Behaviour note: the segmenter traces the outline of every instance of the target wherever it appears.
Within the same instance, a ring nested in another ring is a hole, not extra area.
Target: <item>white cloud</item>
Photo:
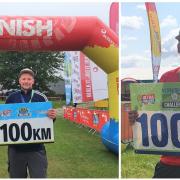
[[[172,54],[168,56],[162,56],[161,65],[163,67],[168,67],[168,68],[180,66],[180,56],[177,52],[176,54]]]
[[[165,19],[164,18],[160,24],[161,29],[162,28],[167,27],[177,27],[178,24],[176,18],[171,15],[168,15]]]
[[[162,47],[161,50],[161,52],[166,53],[168,52],[167,49],[166,49]]]
[[[141,5],[137,5],[136,8],[144,10],[146,10],[145,5],[146,4],[139,4]]]
[[[150,65],[149,67],[145,68],[133,68],[135,67],[127,68],[121,68],[121,79],[126,78],[133,78],[139,80],[144,80],[151,79],[153,78],[152,73],[152,69]]]
[[[166,35],[166,36],[162,38],[162,57],[163,55],[165,59],[167,57],[169,56],[173,56],[177,55],[177,45],[178,41],[174,38],[179,34],[179,28],[177,28],[170,30]]]
[[[121,21],[121,26],[125,28],[134,29],[140,29],[144,24],[143,19],[142,17],[134,16],[122,16]]]
[[[126,68],[132,68],[139,67],[141,68],[146,67],[150,65],[151,65],[151,61],[150,57],[146,56],[144,56],[133,54],[135,55],[122,56],[121,59],[121,67]]]
[[[121,78],[130,77],[137,79],[152,79],[152,69],[151,58],[151,54],[150,50],[145,50],[143,54],[143,55],[136,54],[132,55],[124,56],[121,59]],[[163,39],[162,37],[162,52],[160,70],[159,74],[159,78],[166,72],[170,70],[174,69],[179,66],[180,66],[180,54],[178,54],[177,49],[177,41],[174,37],[178,35],[180,29],[176,28],[169,31]]]
[[[168,42],[169,40],[173,40],[171,39],[178,41],[174,38],[179,34],[179,28],[174,28],[176,29],[171,29],[168,34],[167,32],[166,35],[163,39],[162,37],[162,43]]]
[[[123,38],[122,36],[122,41],[136,41],[137,39],[137,37],[130,37],[124,36]]]
[[[121,79],[129,77],[134,78],[139,80],[152,79],[153,77],[151,60],[151,56],[150,58],[136,55],[132,56],[127,56],[120,58],[122,59],[121,68]],[[177,55],[166,57],[161,59],[161,63],[160,67],[159,76],[158,75],[159,79],[162,75],[163,74],[168,71],[174,69],[179,66],[180,66],[180,55],[179,55],[175,54]]]
[[[121,68],[121,79],[129,77],[132,78],[139,80],[146,80],[153,79],[152,67],[150,66],[149,66],[145,68]],[[165,66],[167,67],[161,66],[160,69],[158,77],[159,78],[166,72],[170,70],[174,69],[178,66],[174,67],[176,66]]]

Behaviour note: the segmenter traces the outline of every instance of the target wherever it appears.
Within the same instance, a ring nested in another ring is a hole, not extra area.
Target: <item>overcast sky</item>
[[[85,2],[87,3],[81,2],[66,2],[68,3],[62,2],[56,2],[52,3],[44,2],[37,3],[31,2],[26,3],[18,2],[14,3],[10,2],[11,3],[5,3],[0,1],[0,15],[9,15],[32,16],[82,16],[95,16],[99,17],[102,21],[108,25],[109,25],[109,11],[111,3],[109,2],[98,2],[100,3],[94,2]]]

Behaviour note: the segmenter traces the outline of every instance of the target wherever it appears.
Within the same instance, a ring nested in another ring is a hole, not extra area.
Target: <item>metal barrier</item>
[[[63,107],[64,109],[64,113],[63,117],[78,124],[80,124],[94,130],[98,132],[100,132],[104,124],[108,121],[109,121],[109,115],[108,111],[102,110],[90,110],[86,108],[76,108],[68,106],[69,107]]]

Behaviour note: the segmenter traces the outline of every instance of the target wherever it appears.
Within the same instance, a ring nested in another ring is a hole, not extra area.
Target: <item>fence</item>
[[[63,107],[64,114],[64,118],[76,123],[90,128],[96,130],[94,131],[100,132],[104,124],[108,121],[109,121],[109,115],[108,111],[102,110],[90,110],[86,108],[78,108],[72,107],[68,106],[70,107]]]

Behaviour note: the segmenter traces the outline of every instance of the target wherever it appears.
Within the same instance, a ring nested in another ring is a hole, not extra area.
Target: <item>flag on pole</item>
[[[155,3],[148,2],[146,3],[145,4],[148,16],[149,22],[150,33],[151,47],[151,56],[152,62],[153,78],[154,82],[157,82],[158,80],[158,76],[160,67],[161,57],[161,41],[160,30],[158,17],[156,9]]]
[[[117,2],[113,2],[110,7],[110,13],[109,18],[110,28],[114,30],[118,36],[119,32],[119,3]]]
[[[80,63],[80,52],[78,51],[69,51],[71,52],[67,52],[71,54],[72,70],[72,95],[73,103],[80,103],[84,102],[82,100],[82,89],[81,80]]]
[[[72,96],[71,98],[72,91],[71,80],[72,69],[71,64],[71,59],[70,54],[69,54],[65,52],[64,63],[64,72],[65,88],[66,104],[67,105],[69,105],[71,101]]]

